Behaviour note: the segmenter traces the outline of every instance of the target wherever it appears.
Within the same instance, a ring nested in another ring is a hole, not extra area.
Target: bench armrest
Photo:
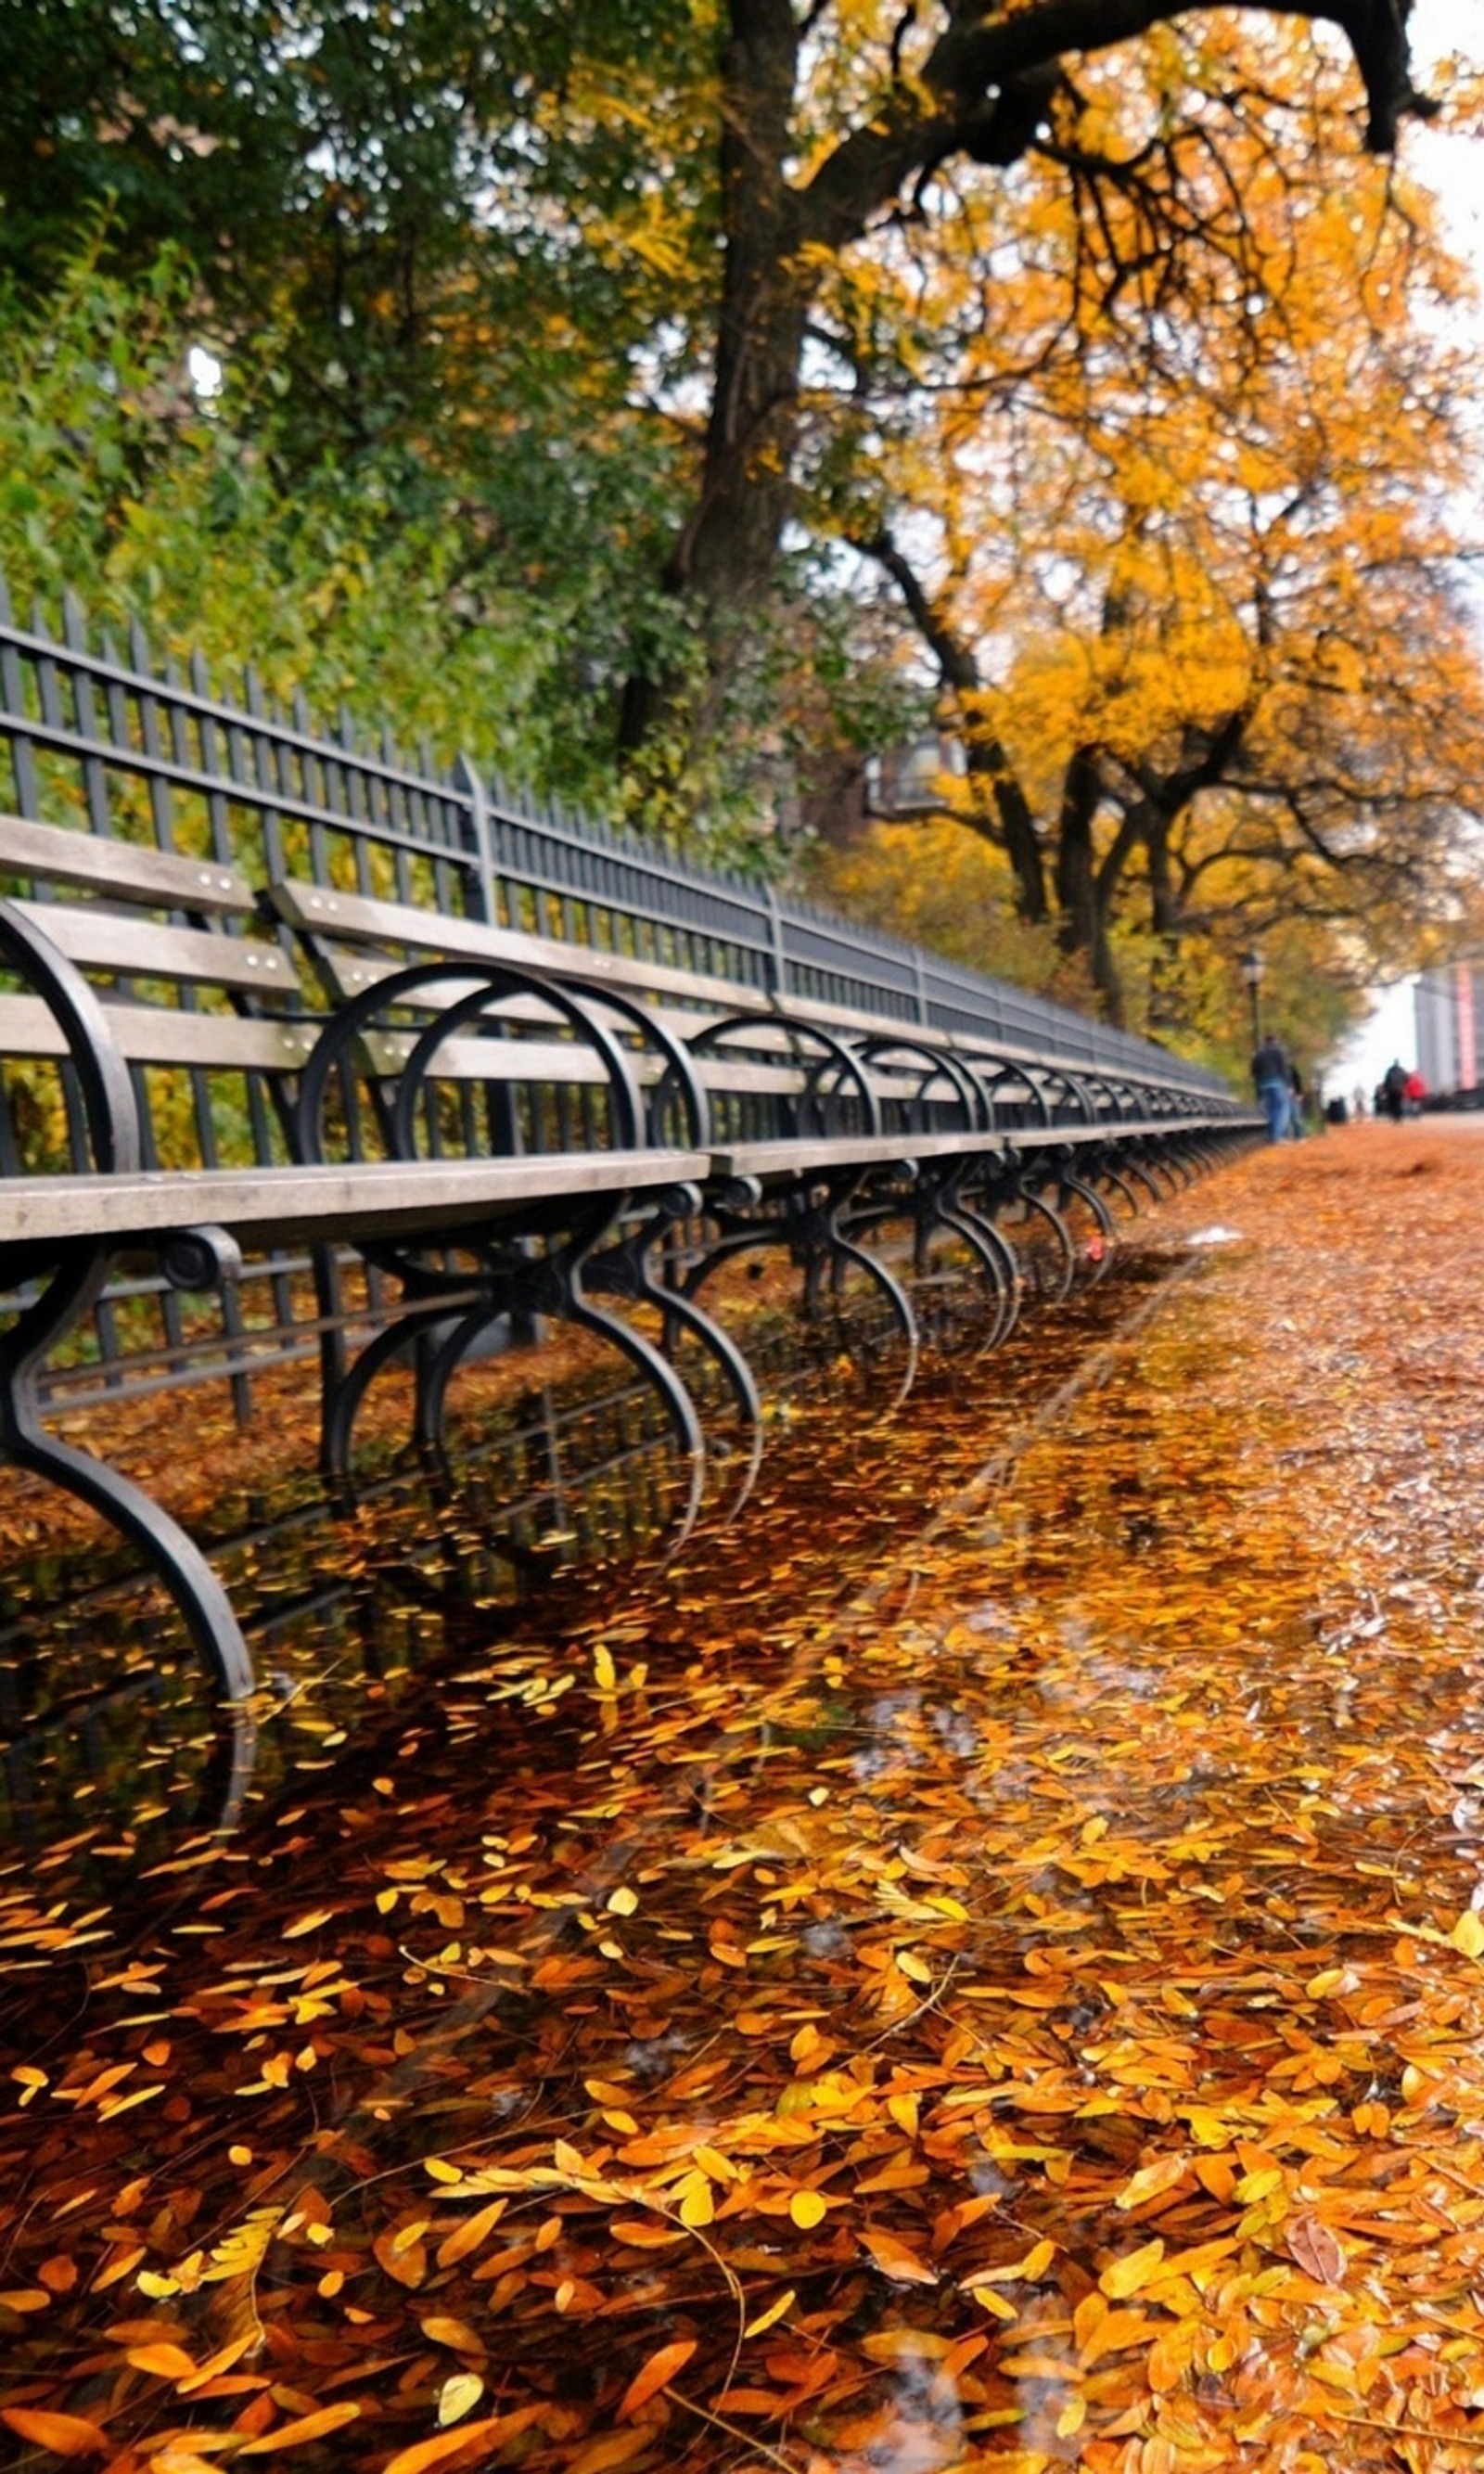
[[[79,1079],[93,1170],[103,1174],[131,1173],[141,1167],[142,1148],[138,1110],[129,1068],[115,1041],[104,1008],[84,976],[18,904],[0,899],[0,956],[39,994],[62,1031],[69,1059]]]

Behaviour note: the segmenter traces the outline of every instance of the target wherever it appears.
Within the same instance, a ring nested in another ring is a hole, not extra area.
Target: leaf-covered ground
[[[109,1904],[75,1893],[65,1860],[0,1879],[10,2001],[0,2140],[0,2413],[18,2462],[187,2474],[269,2461],[383,2473],[493,2465],[561,2474],[676,2467],[831,2474],[1411,2467],[1431,2474],[1484,2462],[1484,1500],[1478,1233],[1484,1222],[1484,1135],[1423,1123],[1253,1155],[1146,1225],[1158,1251],[1116,1279],[1047,1372],[993,1365],[854,1435],[817,1426],[777,1456],[756,1516],[664,1576],[568,1582],[539,1618],[502,1619],[441,1691],[410,1701],[226,1848],[198,1841]],[[1215,1222],[1241,1243],[1184,1247]]]

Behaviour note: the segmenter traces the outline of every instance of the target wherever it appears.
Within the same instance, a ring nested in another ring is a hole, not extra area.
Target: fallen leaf
[[[112,2446],[104,2431],[91,2420],[66,2413],[20,2407],[0,2409],[0,2419],[18,2437],[63,2458],[108,2454]]]
[[[620,2422],[630,2420],[646,2402],[669,2384],[696,2352],[696,2340],[680,2340],[662,2347],[649,2357],[630,2382],[616,2411],[616,2419]]]

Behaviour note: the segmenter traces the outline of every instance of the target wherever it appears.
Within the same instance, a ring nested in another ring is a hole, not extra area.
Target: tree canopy
[[[944,685],[974,723],[970,753],[1028,921],[1044,910],[1116,1005],[1107,935],[1124,879],[1146,881],[1156,933],[1190,934],[1294,882],[1329,916],[1340,881],[1411,898],[1462,764],[1472,691],[1449,698],[1448,764],[1405,639],[1445,641],[1454,685],[1471,667],[1445,500],[1427,483],[1441,380],[1429,361],[1399,430],[1379,422],[1305,443],[1301,425],[1398,353],[1428,355],[1448,278],[1422,203],[1390,158],[1407,120],[1433,113],[1409,66],[1406,0],[1197,10],[1162,0],[593,0],[558,12],[525,0],[0,0],[10,75],[0,104],[0,249],[13,320],[45,322],[79,264],[147,293],[167,248],[183,273],[182,326],[227,360],[232,401],[217,409],[290,509],[334,498],[377,557],[436,538],[445,644],[531,621],[542,647],[518,736],[537,775],[733,857],[772,853]],[[1003,700],[1012,680],[1018,712],[1087,702],[1079,753],[1029,780]],[[1342,641],[1379,688],[1362,751],[1327,673]],[[1262,557],[1278,561],[1286,654],[1261,636]],[[115,492],[102,520],[109,556],[136,521]],[[1399,793],[1407,731],[1431,766]],[[1360,509],[1373,488],[1393,527],[1389,549]]]

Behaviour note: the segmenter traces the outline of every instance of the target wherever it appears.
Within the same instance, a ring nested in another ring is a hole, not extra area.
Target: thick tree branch
[[[959,12],[928,55],[915,95],[900,87],[871,122],[851,132],[824,161],[802,194],[805,237],[839,249],[857,238],[914,174],[960,152],[998,165],[1017,161],[1043,127],[1065,57],[1106,51],[1192,13],[1187,0],[1047,0],[1008,16],[989,15],[990,0]],[[1367,146],[1377,154],[1393,151],[1403,116],[1430,116],[1437,107],[1413,85],[1406,28],[1408,0],[1225,0],[1226,8],[1337,25],[1350,41],[1369,102]]]
[[[1031,923],[1045,919],[1047,908],[1043,859],[1031,807],[1017,773],[1000,740],[985,729],[972,702],[983,693],[983,683],[976,657],[933,600],[888,531],[885,527],[852,545],[880,564],[898,588],[912,622],[937,662],[941,682],[960,703],[970,774],[987,782],[1016,886],[1017,910]]]

